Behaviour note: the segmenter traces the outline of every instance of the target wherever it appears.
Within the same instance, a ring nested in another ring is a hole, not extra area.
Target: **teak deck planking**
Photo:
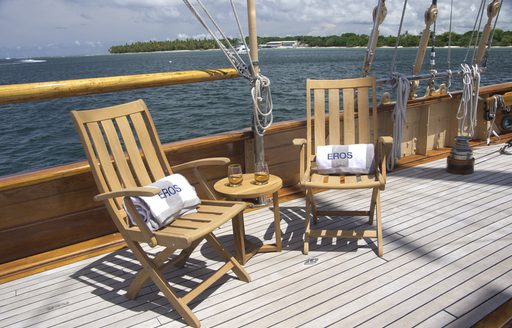
[[[312,244],[310,255],[319,259],[315,265],[306,266],[302,263],[309,257],[301,254],[304,208],[303,198],[281,203],[283,252],[255,255],[245,267],[253,279],[248,285],[233,278],[214,286],[206,297],[190,304],[205,327],[222,326],[310,326],[411,326],[437,327],[445,325],[470,326],[512,296],[512,197],[509,192],[512,178],[509,156],[496,154],[497,146],[480,148],[476,152],[477,162],[474,174],[465,176],[445,173],[446,159],[391,173],[388,177],[387,189],[382,193],[384,240],[384,257],[378,258],[374,247],[361,240],[356,243],[341,239],[334,243],[330,239],[322,239],[322,245]],[[130,302],[124,295],[128,280],[139,266],[126,249],[0,285],[0,326],[18,326],[95,327],[106,326],[183,327],[184,324],[153,285],[146,285],[139,299]],[[263,239],[273,239],[273,217],[270,209],[262,209],[245,214],[247,234]],[[367,194],[361,191],[339,194],[335,190],[318,194],[322,204],[340,203],[350,207],[367,206]],[[198,260],[214,266],[212,249],[201,247],[180,273],[199,272]],[[340,221],[320,218],[319,225],[350,226],[364,224],[364,219],[350,218]],[[233,247],[230,224],[220,228],[218,234],[228,247]],[[166,277],[185,290],[192,287],[174,273]]]

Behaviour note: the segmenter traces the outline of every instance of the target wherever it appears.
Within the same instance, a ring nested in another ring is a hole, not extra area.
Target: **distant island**
[[[182,39],[163,41],[154,41],[138,42],[122,45],[114,45],[109,50],[111,54],[184,50],[205,50],[218,48],[213,39]],[[273,41],[297,41],[297,45],[303,47],[367,47],[369,36],[364,34],[345,33],[340,35],[322,36],[298,36],[276,37],[258,37],[258,45],[264,45]],[[512,46],[512,31],[504,31],[500,29],[496,29],[493,36],[492,46]],[[451,45],[458,47],[466,47],[471,39],[473,32],[469,31],[462,34],[451,32]],[[417,35],[410,34],[406,31],[400,38],[400,46],[407,47],[413,47],[418,46],[421,34]],[[396,36],[379,36],[377,46],[380,47],[394,47],[396,42]],[[436,47],[443,47],[448,46],[450,34],[449,31],[435,36],[435,41]],[[230,39],[231,43],[235,45],[242,43],[237,39]],[[474,33],[473,38],[473,43],[478,34]]]

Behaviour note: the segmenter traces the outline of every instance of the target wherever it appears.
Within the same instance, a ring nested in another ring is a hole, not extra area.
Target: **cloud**
[[[17,46],[27,49],[34,49],[39,45],[43,46],[52,43],[59,45],[74,44],[75,39],[82,43],[69,51],[106,51],[112,45],[152,39],[162,40],[191,37],[201,38],[207,36],[206,32],[195,19],[181,0],[1,0],[0,5],[0,38],[2,42],[2,49],[13,49]],[[257,27],[259,35],[271,36],[294,35],[329,35],[349,32],[369,34],[372,27],[372,11],[378,0],[341,1],[337,0],[257,0]],[[227,35],[239,37],[229,0],[202,0]],[[452,29],[457,32],[463,32],[472,29],[480,2],[479,0],[468,0],[463,2],[459,1],[453,9]],[[409,0],[402,30],[411,33],[419,33],[424,27],[424,13],[431,1],[419,0]],[[396,35],[401,16],[403,1],[387,1],[388,14],[380,29],[382,35]],[[439,14],[436,28],[439,33],[448,30],[450,13],[450,3],[438,1]],[[512,30],[512,1],[504,1],[497,28]],[[245,31],[247,31],[246,0],[236,0],[236,6]],[[55,48],[55,54],[66,54]],[[95,46],[90,44],[85,48],[86,42],[92,42]]]

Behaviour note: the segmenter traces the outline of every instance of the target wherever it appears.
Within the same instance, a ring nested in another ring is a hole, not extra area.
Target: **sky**
[[[141,41],[204,37],[206,33],[181,0],[0,0],[0,58],[10,57],[15,58],[76,55],[107,54],[109,46]],[[312,35],[337,35],[349,32],[370,34],[372,26],[372,11],[378,0],[256,0],[257,26],[258,36]],[[454,0],[452,30],[460,33],[473,29],[481,0]],[[202,0],[229,37],[238,37],[235,21],[228,0]],[[424,28],[424,12],[431,5],[431,0],[408,0],[402,31],[417,34]],[[387,0],[386,5],[388,14],[380,29],[382,35],[396,35],[402,12],[403,0]],[[449,31],[450,0],[438,0],[438,10],[437,32]],[[512,1],[504,0],[497,27],[506,30],[512,30]],[[245,32],[247,34],[246,0],[236,0],[237,10]],[[482,26],[487,19],[485,15]],[[487,4],[492,0],[485,0]]]

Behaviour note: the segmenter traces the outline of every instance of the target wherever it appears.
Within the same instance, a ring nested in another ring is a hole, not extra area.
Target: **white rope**
[[[462,73],[463,91],[457,113],[457,118],[459,121],[459,130],[462,135],[466,134],[473,138],[477,121],[477,112],[479,92],[480,82],[480,74],[478,66],[474,64],[471,68],[468,64],[463,63],[461,66]]]
[[[403,138],[403,130],[406,123],[406,117],[407,103],[410,92],[410,82],[404,74],[397,73],[393,73],[394,82],[393,86],[396,90],[397,98],[392,116],[394,124],[393,127],[393,142],[390,155],[387,160],[387,168],[390,172],[395,166],[396,162],[401,156],[401,145]]]
[[[252,61],[250,61],[252,77],[251,80],[251,92],[253,104],[253,115],[255,123],[255,131],[259,136],[263,136],[265,132],[273,123],[273,105],[270,87],[270,79],[260,73],[255,74],[256,71],[253,65]],[[246,49],[249,49],[246,43],[241,26],[233,0],[230,0],[233,11],[242,41]],[[262,111],[262,103],[264,108]]]
[[[225,34],[204,5],[201,0],[196,0],[199,5],[228,46],[227,48],[219,39],[203,18],[188,0],[182,0],[185,4],[212,37],[233,67],[237,70],[239,74],[250,81],[251,85],[251,95],[254,106],[254,111],[255,131],[258,135],[263,136],[265,132],[271,125],[273,121],[273,105],[270,88],[270,80],[260,73],[256,74],[252,61],[250,61],[250,68],[236,51]],[[248,49],[242,30],[233,0],[231,0],[231,4],[243,44]]]
[[[263,136],[265,132],[271,125],[273,121],[273,106],[270,88],[270,80],[266,77],[262,75],[258,75],[254,81],[251,91],[253,102],[255,126],[256,128],[256,133],[261,136]],[[262,111],[261,106],[262,102],[265,105]]]

